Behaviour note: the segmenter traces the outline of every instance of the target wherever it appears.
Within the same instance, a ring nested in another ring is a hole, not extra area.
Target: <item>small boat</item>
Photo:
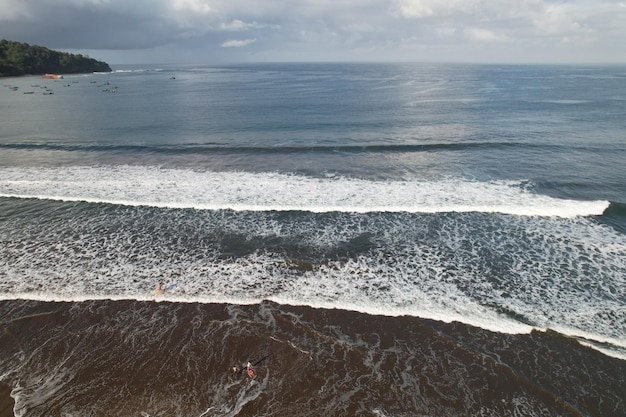
[[[63,79],[63,76],[58,74],[49,74],[47,73],[43,75],[42,78],[47,79]]]

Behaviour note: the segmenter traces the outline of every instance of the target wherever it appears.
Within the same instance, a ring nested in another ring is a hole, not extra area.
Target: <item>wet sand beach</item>
[[[28,416],[80,415],[85,416],[209,416],[213,415],[240,416],[497,416],[514,415],[537,416],[626,416],[626,362],[603,354],[551,331],[517,335],[500,334],[456,323],[445,323],[410,317],[385,317],[340,310],[329,310],[280,305],[270,302],[250,306],[127,301],[89,301],[77,303],[54,303],[18,300],[0,302],[0,372],[3,382],[16,389],[18,412]],[[257,376],[253,381],[244,373],[232,373],[232,366],[242,366],[251,361]],[[1,404],[8,404],[5,394]]]
[[[11,388],[7,385],[0,382],[0,417],[12,417],[13,415],[14,400],[10,397]]]

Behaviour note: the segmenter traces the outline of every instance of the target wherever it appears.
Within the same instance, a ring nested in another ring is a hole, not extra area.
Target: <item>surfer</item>
[[[156,291],[155,292],[155,296],[158,297],[164,294],[164,290],[161,283],[159,282],[157,285]]]
[[[249,377],[254,380],[256,378],[256,374],[253,368],[251,363],[249,361],[247,364],[247,371],[246,371]]]

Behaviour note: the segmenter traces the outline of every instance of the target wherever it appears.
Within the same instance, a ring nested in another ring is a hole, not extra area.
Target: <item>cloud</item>
[[[27,0],[0,0],[0,37],[65,50],[84,50],[94,57],[97,51],[126,59],[143,56],[162,61],[183,59],[229,60],[252,59],[246,47],[256,41],[253,59],[263,60],[409,60],[413,59],[450,60],[478,59],[493,60],[545,59],[539,53],[562,60],[584,57],[586,53],[595,60],[626,60],[623,52],[626,48],[626,8],[622,0],[340,0]],[[498,45],[508,45],[510,53],[502,49],[491,58],[481,54]]]
[[[190,11],[194,13],[206,14],[212,11],[212,8],[207,0],[173,0],[171,3],[172,8],[175,10]]]
[[[468,39],[475,40],[481,42],[504,42],[508,40],[507,36],[499,35],[490,30],[481,28],[474,27],[464,28],[464,34]]]
[[[449,0],[444,2],[436,0],[393,0],[389,13],[400,19],[419,22],[440,31],[441,27],[455,27],[463,31],[468,41],[511,41],[532,38],[566,38],[591,39],[595,34],[605,32],[618,22],[626,17],[621,3],[608,1],[590,2],[586,0],[575,0],[556,2],[548,0]],[[603,19],[594,18],[599,13],[603,13]],[[609,17],[609,10],[615,14]],[[625,35],[626,30],[619,30]]]
[[[29,17],[29,9],[23,0],[5,0],[1,3],[0,12],[0,22],[21,19],[25,19]]]
[[[259,24],[256,22],[245,22],[241,20],[237,19],[233,19],[232,21],[228,22],[222,22],[219,26],[219,30],[230,31],[244,31],[248,30],[261,29],[271,27],[267,25]],[[277,26],[273,26],[274,29],[280,29]]]
[[[244,47],[251,44],[252,43],[256,42],[256,39],[247,39],[243,40],[229,40],[223,43],[222,44],[221,46],[225,48],[234,47]]]
[[[578,21],[575,11],[567,5],[556,5],[547,7],[542,14],[538,15],[533,21],[534,25],[540,30],[547,34],[553,35],[557,35],[561,34],[566,35],[577,34],[584,30],[584,25]]]
[[[470,0],[466,2],[455,0],[441,1],[431,0],[396,0],[392,2],[391,9],[392,13],[400,17],[409,18],[421,18],[445,15],[454,10],[461,11],[465,4],[469,5],[474,1]]]

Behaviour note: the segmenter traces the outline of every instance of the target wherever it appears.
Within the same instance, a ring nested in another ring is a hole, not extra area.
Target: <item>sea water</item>
[[[349,309],[378,315],[405,315],[466,323],[502,332],[527,332],[534,328],[549,328],[594,342],[607,342],[612,353],[623,357],[626,346],[626,118],[626,67],[385,64],[252,64],[233,66],[198,66],[122,67],[109,74],[69,75],[57,81],[28,77],[5,79],[0,95],[0,298],[72,301],[94,299],[149,299],[157,282],[172,286],[167,297],[178,302],[257,303],[266,299],[288,304]]]

